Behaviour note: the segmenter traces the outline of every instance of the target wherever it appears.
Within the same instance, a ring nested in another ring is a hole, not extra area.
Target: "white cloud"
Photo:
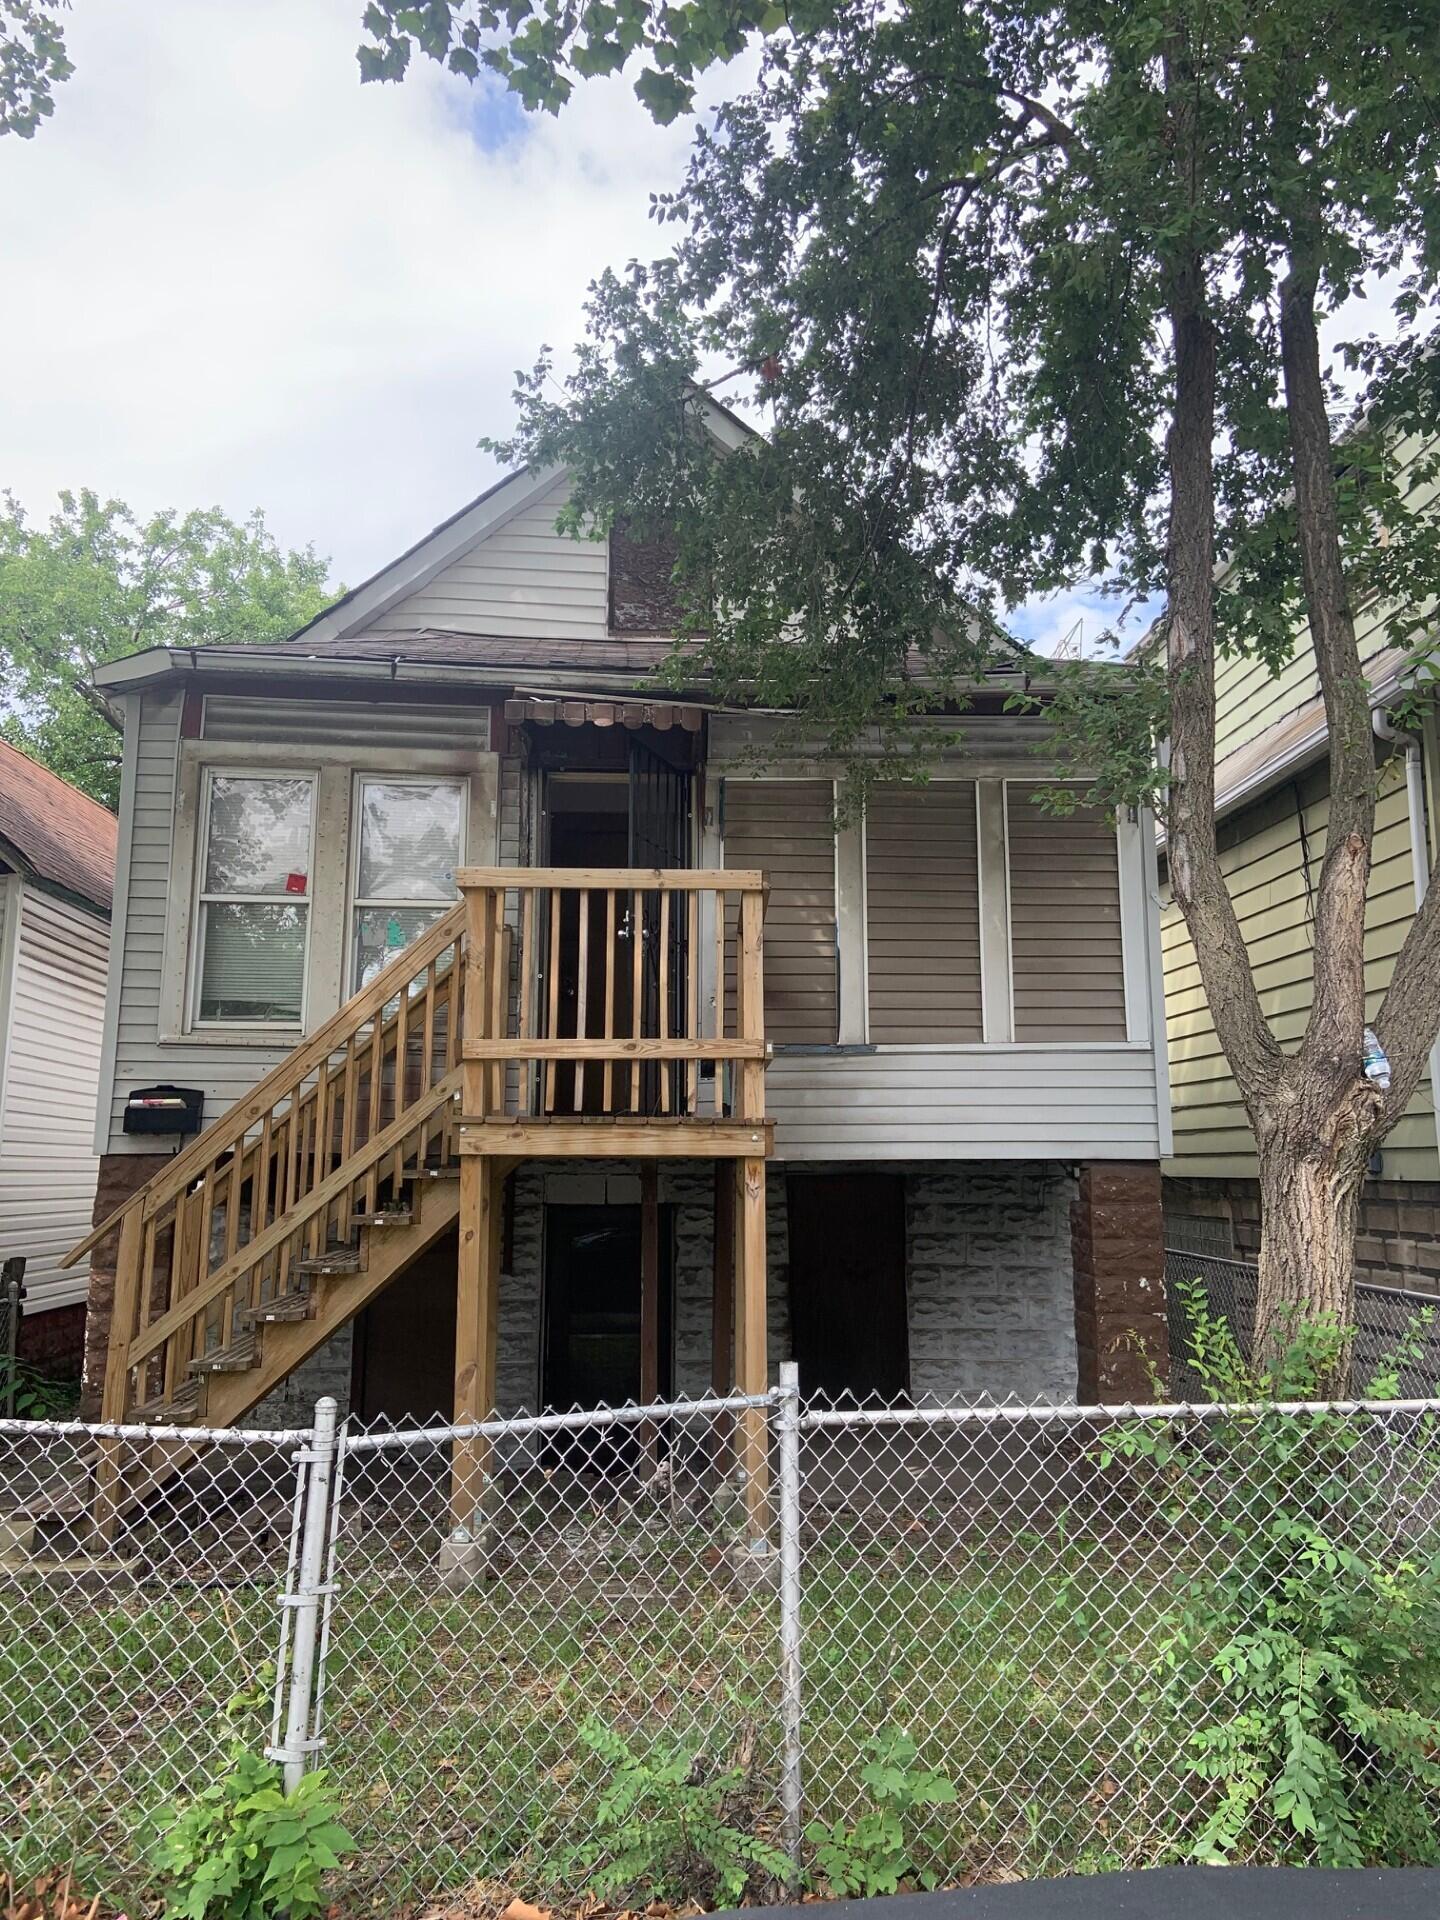
[[[91,485],[145,508],[218,503],[237,515],[260,504],[286,544],[313,541],[353,583],[486,485],[494,472],[475,439],[509,427],[511,378],[547,340],[563,353],[579,333],[585,286],[605,265],[662,252],[666,236],[647,219],[648,192],[679,180],[690,133],[655,128],[622,80],[587,85],[559,120],[486,109],[482,97],[422,59],[403,87],[361,87],[355,65],[361,0],[83,0],[66,24],[77,72],[34,141],[0,146],[0,250],[7,292],[0,313],[0,480],[39,514],[61,486]]]

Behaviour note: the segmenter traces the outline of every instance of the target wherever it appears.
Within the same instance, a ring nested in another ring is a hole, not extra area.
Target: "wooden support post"
[[[714,1162],[713,1267],[712,1294],[712,1390],[718,1396],[728,1395],[734,1383],[734,1352],[733,1343],[736,1247],[735,1236],[736,1208],[736,1175],[731,1165],[722,1159]]]
[[[736,1175],[731,1163],[718,1159],[714,1164],[712,1316],[712,1390],[717,1397],[730,1394],[734,1384],[734,1344]],[[723,1478],[730,1470],[733,1423],[729,1414],[717,1414],[713,1442],[714,1469]]]
[[[660,1250],[659,1233],[658,1164],[652,1160],[641,1163],[641,1287],[639,1396],[642,1404],[654,1403],[659,1397]],[[657,1439],[655,1427],[647,1421],[637,1430],[642,1467],[653,1468],[656,1463]]]
[[[128,1407],[129,1379],[128,1361],[140,1291],[144,1234],[142,1206],[134,1204],[122,1215],[101,1404],[101,1422],[123,1424]],[[125,1442],[103,1437],[97,1444],[94,1518],[95,1532],[106,1545],[112,1543],[118,1529],[121,1508],[122,1452]]]
[[[472,1156],[461,1159],[454,1413],[456,1423],[486,1420],[495,1410],[503,1190],[509,1163],[489,1157]],[[483,1522],[490,1484],[490,1442],[477,1438],[455,1440],[451,1481],[451,1526],[475,1532]]]
[[[763,1395],[768,1385],[766,1278],[766,1166],[763,1158],[748,1158],[738,1162],[738,1296],[736,1306],[737,1358],[737,1386],[746,1395]],[[768,1539],[771,1519],[770,1511],[766,1416],[762,1408],[741,1413],[739,1451],[745,1504],[747,1540],[752,1544]]]

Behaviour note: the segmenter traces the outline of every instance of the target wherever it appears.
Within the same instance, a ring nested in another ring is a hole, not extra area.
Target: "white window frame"
[[[266,744],[248,764],[244,742],[187,738],[178,741],[174,811],[169,851],[169,882],[156,1038],[160,1048],[248,1050],[258,1068],[274,1062],[345,1002],[349,948],[350,811],[354,777],[465,779],[469,801],[464,827],[467,856],[478,864],[499,864],[500,756],[492,750],[377,748],[366,743]],[[191,1020],[204,809],[207,772],[248,776],[319,775],[313,821],[304,1025],[217,1023],[195,1025]],[[200,1069],[176,1060],[174,1077],[194,1076]]]
[[[351,777],[348,865],[345,900],[345,932],[342,968],[342,991],[347,997],[360,989],[354,985],[356,925],[360,911],[367,906],[413,911],[439,908],[443,914],[460,899],[458,887],[450,898],[362,899],[358,891],[363,828],[361,798],[366,782],[431,788],[443,785],[460,789],[458,867],[467,864],[471,805],[471,783],[468,774],[412,771],[390,772],[357,766]]]
[[[193,889],[186,995],[186,1030],[202,1035],[216,1031],[249,1033],[259,1036],[301,1034],[307,1025],[314,908],[317,825],[321,795],[320,769],[313,767],[273,768],[218,761],[203,768],[193,867]],[[252,1021],[203,1018],[200,1010],[204,960],[202,929],[205,906],[212,904],[250,904],[273,906],[299,903],[301,896],[284,894],[210,894],[205,887],[213,787],[216,779],[307,781],[310,788],[309,832],[307,843],[306,890],[303,900],[305,923],[301,978],[301,1006],[298,1020]]]

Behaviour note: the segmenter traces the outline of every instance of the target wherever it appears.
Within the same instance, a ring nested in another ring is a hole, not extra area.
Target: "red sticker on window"
[[[285,886],[285,891],[290,894],[304,895],[307,891],[307,877],[304,873],[292,872],[286,875]]]

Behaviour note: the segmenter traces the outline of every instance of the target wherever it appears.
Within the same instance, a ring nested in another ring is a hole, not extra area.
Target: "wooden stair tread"
[[[363,1256],[357,1247],[338,1247],[319,1255],[305,1258],[295,1262],[292,1272],[301,1277],[318,1277],[359,1273],[364,1270]]]
[[[312,1318],[316,1310],[314,1295],[307,1289],[284,1293],[257,1305],[243,1309],[239,1316],[240,1320],[251,1329],[268,1324],[287,1323]]]
[[[259,1364],[260,1357],[253,1329],[233,1340],[227,1345],[211,1351],[187,1363],[190,1374],[208,1374],[246,1371]]]
[[[417,1214],[410,1208],[382,1208],[369,1212],[358,1212],[353,1215],[351,1224],[356,1228],[377,1228],[408,1227],[414,1223]]]

